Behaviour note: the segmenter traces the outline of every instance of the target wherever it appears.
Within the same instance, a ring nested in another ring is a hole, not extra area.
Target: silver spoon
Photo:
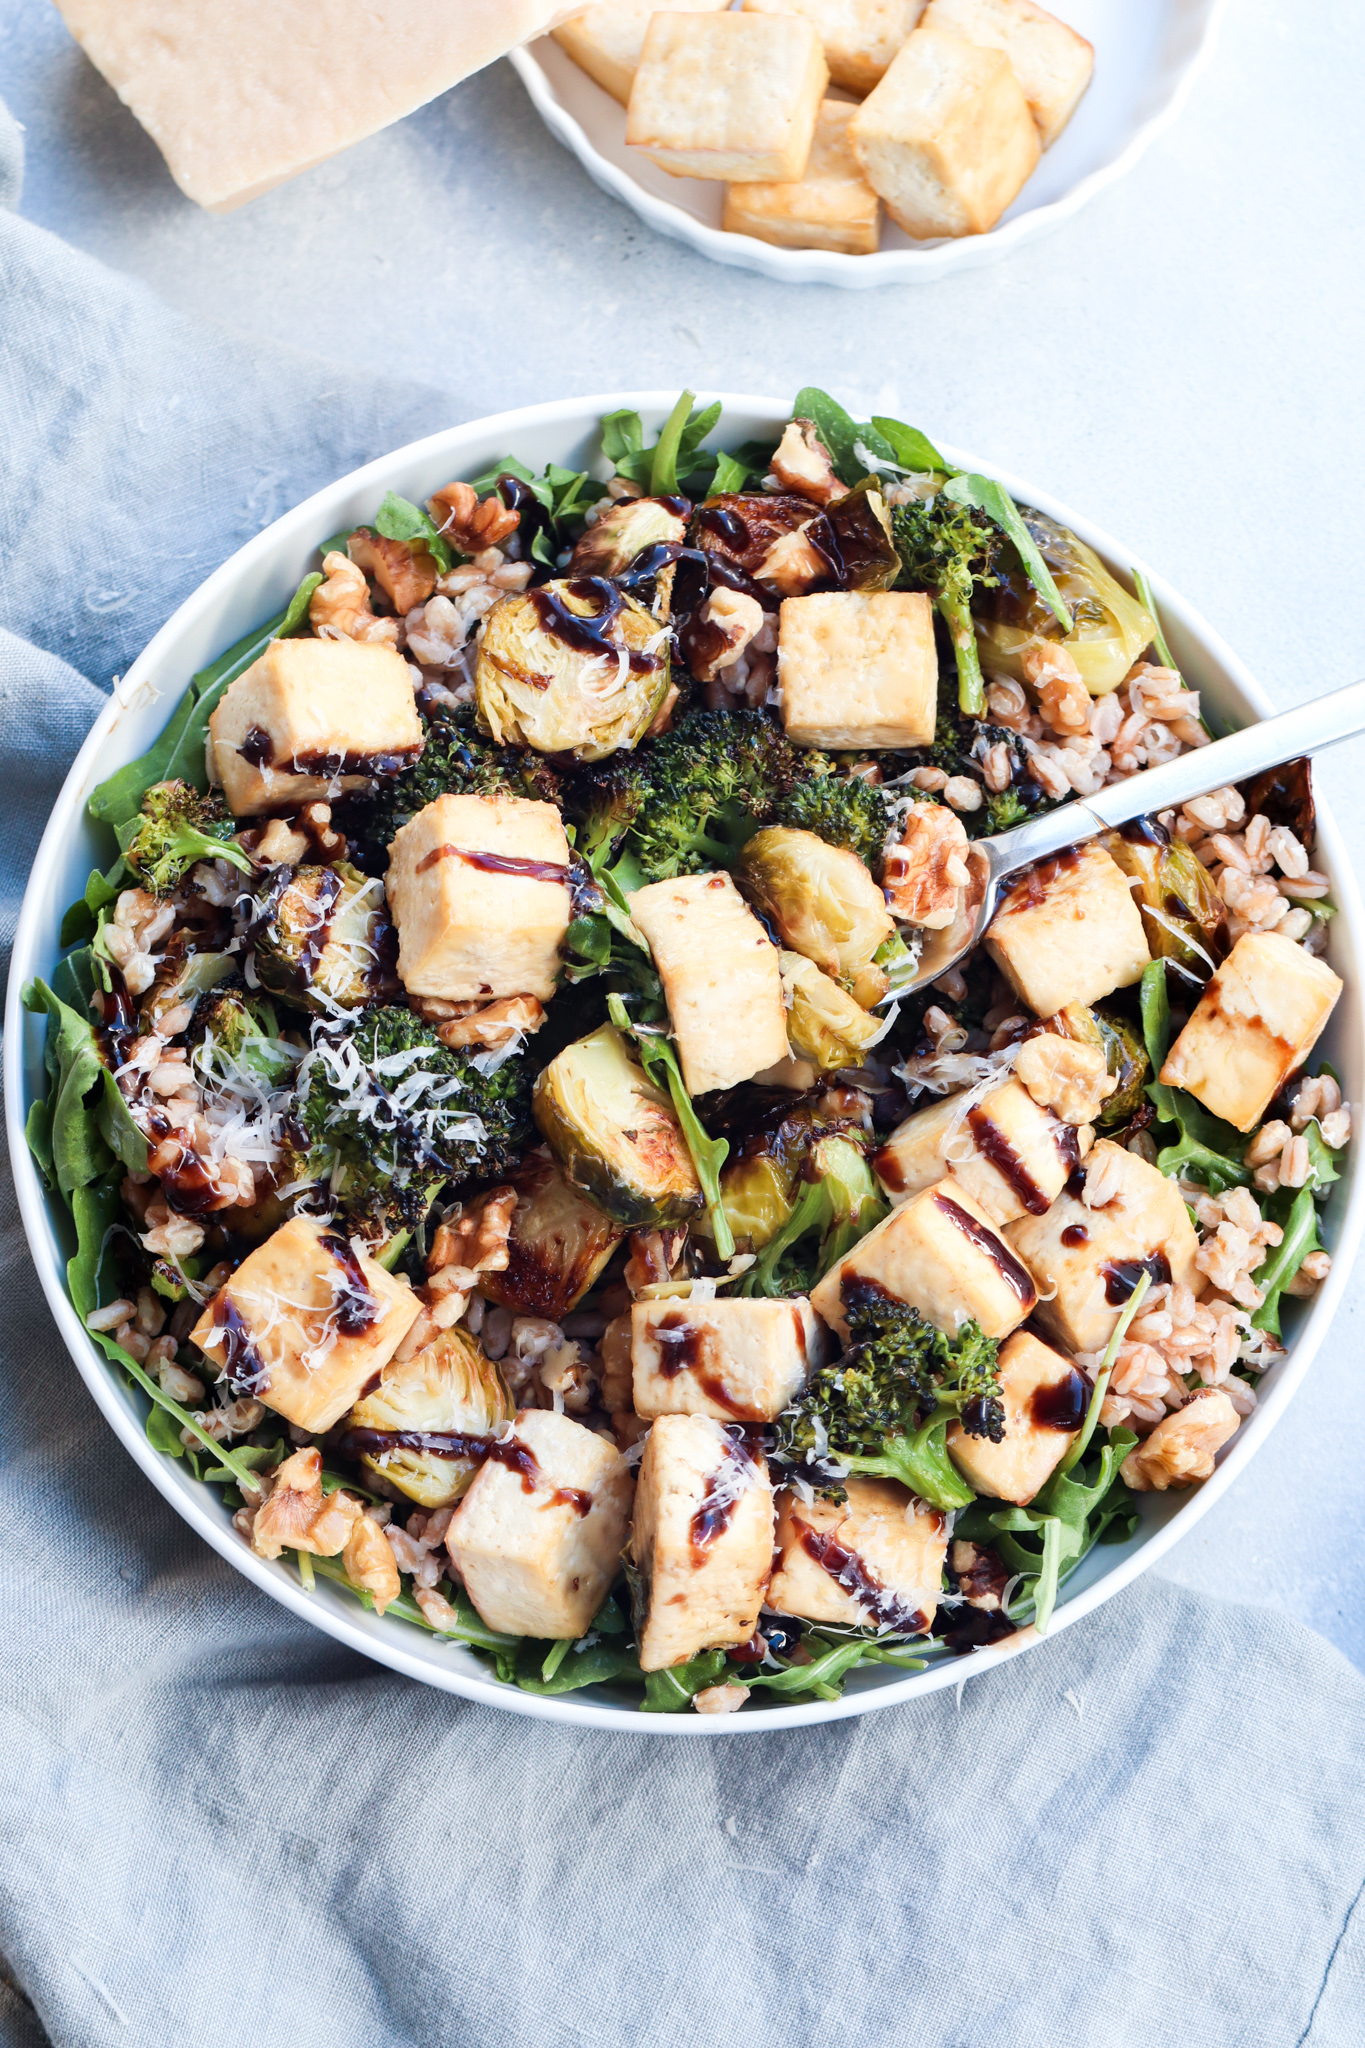
[[[1197,797],[1365,732],[1365,680],[1310,702],[1108,786],[1083,802],[1078,800],[1005,832],[973,841],[967,857],[971,878],[955,921],[943,930],[926,932],[912,980],[897,987],[897,996],[914,992],[944,975],[981,941],[996,910],[1002,886],[1027,867],[1135,819],[1177,807]]]

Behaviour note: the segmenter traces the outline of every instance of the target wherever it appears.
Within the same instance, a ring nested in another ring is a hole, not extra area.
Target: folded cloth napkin
[[[1365,2036],[1364,1682],[1330,1647],[1277,1614],[1200,1599],[1153,1578],[1032,1653],[922,1703],[827,1727],[706,1742],[581,1733],[468,1704],[397,1678],[294,1621],[200,1544],[133,1467],[92,1405],[45,1311],[7,1183],[0,1218],[5,1569],[0,1704],[0,2038],[14,2048],[235,2048],[264,2039],[320,2048],[635,2048],[643,2042],[830,2048],[907,2040],[938,2048],[1348,2047]],[[449,414],[443,396],[369,384],[304,358],[243,346],[171,316],[146,294],[3,212],[0,216],[0,901],[8,940],[31,853],[64,771],[110,680],[195,581],[279,505]],[[0,117],[0,193],[18,187],[13,131]]]

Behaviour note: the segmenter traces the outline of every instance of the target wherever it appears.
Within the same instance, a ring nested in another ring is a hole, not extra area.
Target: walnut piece
[[[846,495],[846,488],[836,476],[831,459],[812,421],[796,417],[788,423],[771,463],[772,474],[782,486],[822,506]]]
[[[1241,1419],[1228,1395],[1219,1388],[1203,1388],[1191,1395],[1181,1408],[1166,1416],[1123,1462],[1120,1476],[1133,1491],[1164,1490],[1184,1487],[1207,1479],[1214,1470],[1215,1455],[1239,1428]]]
[[[450,1267],[462,1268],[472,1277],[480,1272],[505,1270],[509,1260],[507,1245],[512,1217],[518,1202],[517,1191],[509,1187],[499,1187],[490,1191],[463,1210],[459,1216],[441,1224],[435,1234],[427,1260],[427,1271],[430,1276]]]
[[[1091,706],[1089,694],[1073,656],[1065,647],[1051,643],[1045,647],[1027,648],[1020,657],[1026,681],[1037,690],[1040,713],[1046,725],[1062,736],[1088,732]]]
[[[545,1011],[540,1001],[527,995],[500,998],[482,1005],[472,1001],[467,1007],[468,1013],[442,1022],[438,1027],[436,1035],[443,1044],[452,1049],[461,1049],[475,1045],[497,1050],[521,1033],[529,1034],[538,1030],[544,1021]]]
[[[951,924],[959,906],[959,892],[966,887],[971,877],[967,863],[968,835],[956,812],[940,804],[916,803],[906,816],[898,841],[887,850],[883,884],[888,906],[894,916],[924,929],[943,929]]]
[[[313,593],[309,606],[310,621],[319,636],[397,644],[399,629],[396,619],[378,619],[370,609],[370,594],[365,575],[346,555],[331,550],[323,559],[325,580]]]
[[[765,615],[758,601],[746,593],[732,591],[722,586],[712,592],[698,614],[699,623],[713,630],[698,639],[702,652],[694,672],[698,681],[708,682],[738,662],[764,625]]]
[[[772,543],[755,572],[756,579],[771,584],[785,597],[803,595],[830,572],[828,563],[807,536],[804,526],[779,535]]]
[[[1075,1125],[1092,1123],[1100,1107],[1118,1086],[1115,1078],[1108,1075],[1104,1053],[1099,1048],[1044,1032],[1023,1042],[1016,1057],[1015,1073],[1037,1105],[1051,1110],[1064,1122]]]
[[[372,1594],[375,1613],[382,1616],[388,1604],[399,1597],[401,1590],[400,1574],[391,1546],[380,1526],[363,1512],[353,1524],[342,1554],[344,1568],[351,1584]]]
[[[437,566],[427,548],[385,538],[362,527],[352,534],[348,543],[348,554],[354,564],[377,581],[400,616],[425,603],[435,591]]]
[[[322,1460],[317,1447],[309,1446],[296,1451],[276,1469],[270,1492],[255,1516],[251,1539],[253,1549],[264,1558],[277,1558],[284,1548],[330,1557],[342,1551],[363,1511],[360,1501],[340,1490],[324,1499],[321,1482]]]
[[[460,552],[471,557],[501,543],[518,528],[520,513],[507,508],[495,492],[480,502],[470,484],[455,482],[443,487],[428,502],[428,509],[441,534]]]

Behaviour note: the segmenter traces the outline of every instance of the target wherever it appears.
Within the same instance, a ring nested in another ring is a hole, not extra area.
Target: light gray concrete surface
[[[563,394],[678,384],[783,393],[816,381],[858,408],[899,415],[1038,481],[1123,537],[1196,602],[1284,705],[1365,673],[1365,623],[1358,609],[1365,556],[1365,289],[1361,275],[1365,137],[1357,103],[1365,67],[1365,14],[1350,0],[1244,0],[1230,9],[1218,53],[1177,126],[1127,179],[1056,234],[1001,264],[933,285],[862,293],[787,287],[716,266],[658,237],[598,190],[541,128],[509,66],[501,64],[371,141],[223,220],[202,215],[176,191],[155,148],[80,54],[46,0],[0,0],[0,92],[27,129],[26,216],[151,285],[184,310],[372,369],[417,375],[451,391],[451,420]],[[1365,1667],[1365,1436],[1360,1385],[1365,1286],[1355,1285],[1302,1395],[1244,1480],[1163,1565],[1177,1580],[1298,1613]],[[1365,745],[1325,763],[1320,776],[1358,860],[1365,847]]]

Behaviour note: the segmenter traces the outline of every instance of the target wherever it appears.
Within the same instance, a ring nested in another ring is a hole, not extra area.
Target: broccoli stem
[[[982,717],[986,707],[984,680],[978,651],[969,598],[945,589],[938,597],[938,607],[949,628],[957,662],[959,707],[964,715]]]
[[[911,1436],[889,1436],[880,1455],[847,1455],[836,1453],[840,1465],[846,1465],[850,1471],[899,1480],[913,1493],[945,1512],[969,1507],[977,1496],[953,1467],[946,1450],[947,1423],[957,1418],[954,1410],[938,1408]]]

